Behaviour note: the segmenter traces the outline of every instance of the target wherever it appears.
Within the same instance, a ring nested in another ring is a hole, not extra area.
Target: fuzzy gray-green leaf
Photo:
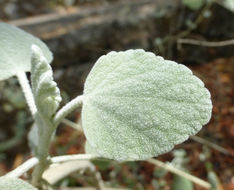
[[[187,140],[189,136],[197,133],[201,128],[205,124],[210,120],[212,105],[209,92],[204,86],[203,82],[198,78],[186,67],[175,62],[166,60],[149,52],[142,50],[129,50],[124,52],[112,52],[99,58],[95,65],[88,76],[85,83],[82,116],[83,129],[89,143],[94,150],[101,156],[118,160],[138,160],[145,159],[165,153],[171,150],[175,145]]]
[[[22,30],[12,25],[11,25],[4,23],[0,23],[0,80],[3,80],[15,75],[19,72],[25,72],[30,71],[31,65],[31,48],[32,44],[35,44],[41,48],[44,54],[48,61],[49,63],[53,60],[52,54],[48,48],[41,40]]]
[[[38,189],[34,187],[28,183],[18,178],[2,177],[0,177],[0,189],[3,190],[36,190]]]
[[[31,63],[32,61],[31,76],[32,90],[37,108],[39,112],[47,118],[50,118],[56,111],[59,106],[61,99],[60,92],[57,86],[56,82],[53,81],[53,73],[51,67],[48,62],[40,48],[33,44],[32,49],[32,56]]]

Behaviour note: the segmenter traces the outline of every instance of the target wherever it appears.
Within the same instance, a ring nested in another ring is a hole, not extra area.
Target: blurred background
[[[157,158],[162,161],[177,164],[179,159],[179,167],[200,178],[209,182],[218,190],[234,190],[234,0],[114,0],[30,0],[0,0],[0,21],[13,24],[41,38],[48,46],[54,54],[54,60],[52,64],[55,79],[62,93],[63,99],[63,104],[78,95],[82,94],[83,86],[86,77],[96,60],[102,55],[114,50],[116,51],[141,48],[186,65],[200,78],[204,81],[206,87],[211,91],[213,106],[213,115],[211,121],[201,130],[197,136],[191,138],[183,144],[176,146],[174,150]],[[21,164],[24,160],[30,157],[30,150],[28,144],[27,136],[31,126],[32,120],[17,82],[15,78],[0,82],[0,176]],[[185,182],[169,172],[147,162],[135,162],[119,163],[112,161],[94,161],[95,166],[101,174],[106,185],[113,187],[123,187],[136,190],[161,190],[176,189],[177,183],[182,183],[181,189],[187,189]],[[78,131],[64,124],[59,127],[51,149],[51,155],[75,154],[84,152],[85,137]],[[86,173],[75,172],[57,183],[57,187],[73,187],[94,186],[95,181]],[[70,121],[79,122],[80,116],[79,111],[69,116]],[[206,188],[194,184],[188,188],[199,190]]]

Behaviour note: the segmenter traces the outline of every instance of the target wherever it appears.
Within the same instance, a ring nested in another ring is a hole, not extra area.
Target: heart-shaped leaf
[[[36,190],[38,189],[34,187],[28,183],[18,178],[2,177],[0,177],[0,189],[3,190]]]
[[[30,71],[31,65],[31,48],[32,44],[35,44],[41,48],[43,52],[49,63],[53,60],[52,54],[48,48],[42,41],[28,33],[27,33],[20,29],[14,26],[4,23],[0,23],[0,80],[3,80],[15,75],[19,72],[25,72]]]
[[[88,76],[85,83],[82,116],[82,120],[84,132],[91,147],[101,156],[108,158],[119,160],[138,160],[145,159],[165,153],[171,150],[175,144],[179,144],[186,140],[189,136],[197,133],[201,128],[205,124],[210,120],[212,105],[209,92],[204,86],[203,82],[198,78],[192,74],[191,70],[184,66],[175,62],[166,60],[149,52],[142,50],[129,50],[124,52],[112,52],[99,58],[95,65]]]

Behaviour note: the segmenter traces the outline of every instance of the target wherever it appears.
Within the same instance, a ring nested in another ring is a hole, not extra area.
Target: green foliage
[[[149,52],[142,50],[130,50],[123,52],[112,52],[102,57],[98,60],[88,76],[85,83],[82,116],[83,129],[89,143],[99,156],[119,160],[142,160],[162,154],[171,150],[175,144],[183,143],[190,135],[194,135],[200,130],[202,126],[208,122],[211,116],[211,110],[212,106],[209,92],[204,86],[202,81],[192,74],[191,70],[184,66],[171,61],[166,60]]]
[[[195,11],[198,10],[204,5],[205,1],[206,0],[182,0],[183,4],[189,8]]]
[[[32,45],[32,62],[31,75],[32,89],[35,101],[38,111],[43,117],[47,118],[51,118],[51,117],[56,111],[59,106],[61,99],[60,92],[57,86],[57,83],[53,81],[53,73],[51,67],[48,62],[40,48],[34,45],[33,47]]]
[[[34,187],[28,183],[18,178],[1,177],[0,178],[0,189],[3,190],[36,190],[38,189]]]
[[[211,185],[213,190],[217,190],[218,188],[218,184],[219,184],[217,176],[214,171],[208,171],[208,181],[209,181]]]
[[[183,171],[188,172],[185,165],[188,161],[187,158],[186,153],[183,149],[179,149],[174,151],[173,150],[173,154],[174,158],[171,163],[177,168]],[[189,190],[193,190],[193,186],[192,182],[187,179],[187,178],[174,174],[173,177],[173,181],[171,189],[174,190],[179,190],[184,189]]]
[[[0,23],[0,58],[0,80],[3,80],[15,75],[20,72],[25,72],[30,71],[31,65],[31,48],[32,44],[36,44],[37,45],[41,48],[47,59],[49,63],[50,62],[52,61],[52,55],[49,49],[48,48],[42,41],[28,33],[27,33],[20,29],[14,26],[4,23]]]
[[[173,180],[172,186],[171,189],[174,190],[193,190],[193,187],[192,182],[187,179],[183,177],[178,175],[174,175]]]

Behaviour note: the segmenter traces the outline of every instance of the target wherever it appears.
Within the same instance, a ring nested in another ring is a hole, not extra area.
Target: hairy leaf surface
[[[34,187],[28,183],[18,178],[2,177],[0,177],[0,189],[3,190],[36,190],[38,189]]]
[[[31,77],[32,89],[36,105],[40,114],[42,114],[47,118],[52,116],[55,112],[59,106],[59,104],[61,100],[60,92],[57,86],[57,83],[53,81],[53,73],[51,67],[48,62],[40,48],[33,44],[32,49],[32,60]]]
[[[123,52],[111,52],[99,58],[95,65],[88,76],[85,83],[82,116],[83,129],[90,145],[100,156],[118,160],[138,160],[145,159],[165,153],[171,150],[175,144],[179,144],[186,140],[189,136],[197,133],[201,128],[205,124],[210,120],[212,105],[209,92],[204,86],[203,82],[192,74],[191,70],[184,66],[172,61],[166,60],[149,52],[142,50],[130,50]]]
[[[20,29],[14,26],[4,23],[0,23],[0,80],[3,80],[15,75],[19,72],[25,72],[30,71],[31,65],[31,60],[30,62],[31,54],[31,48],[32,44],[35,44],[39,46],[42,50],[49,63],[53,60],[52,54],[48,48],[42,41],[28,33],[27,33]]]

